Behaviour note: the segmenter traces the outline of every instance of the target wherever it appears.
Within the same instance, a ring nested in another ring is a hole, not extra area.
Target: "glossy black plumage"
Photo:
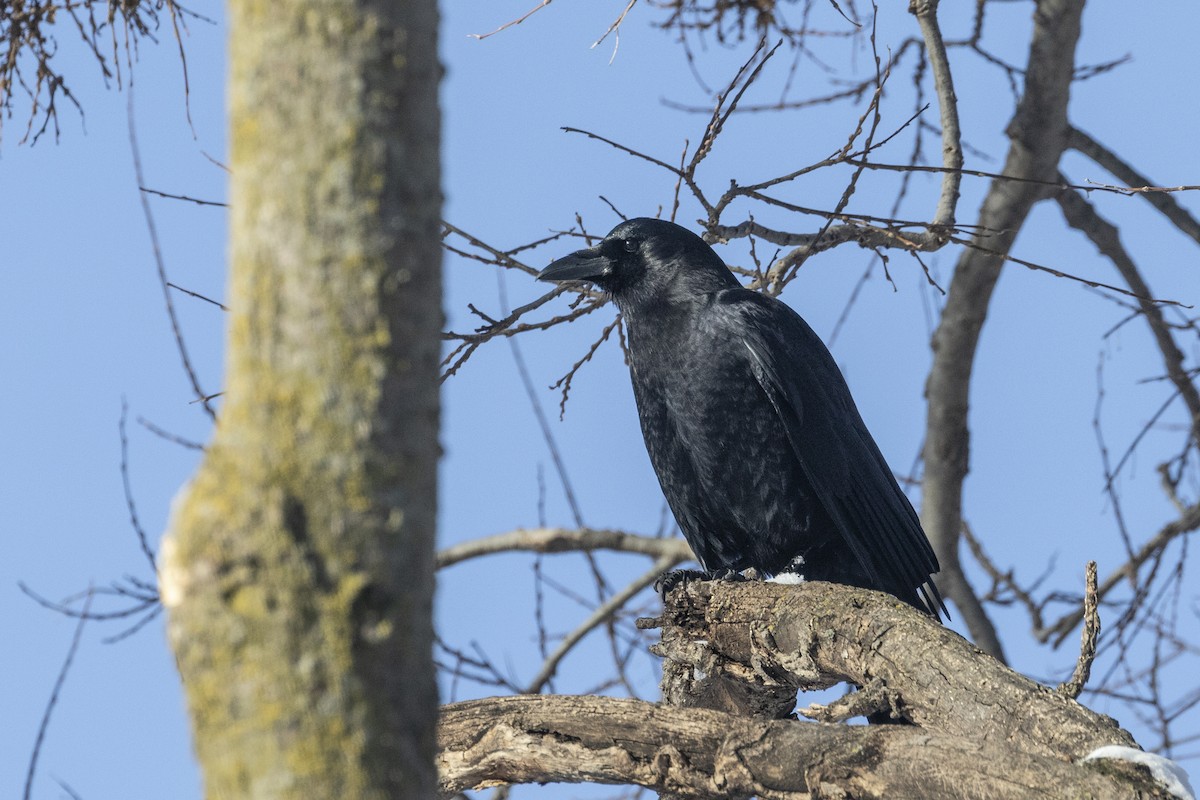
[[[646,445],[666,498],[686,538],[704,568],[713,574],[750,568],[769,575],[795,571],[809,580],[824,580],[881,590],[936,616],[945,607],[929,577],[939,566],[917,518],[857,411],[845,381],[825,346],[799,315],[778,299],[744,289],[713,250],[696,235],[674,223],[642,218],[620,224],[598,245],[555,261],[538,276],[544,281],[587,280],[610,293],[622,312],[627,333],[633,386]]]

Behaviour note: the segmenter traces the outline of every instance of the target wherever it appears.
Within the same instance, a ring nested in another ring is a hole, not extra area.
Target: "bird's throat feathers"
[[[741,285],[731,272],[715,255],[708,251],[712,259],[697,259],[693,253],[674,253],[664,259],[647,259],[646,269],[638,278],[622,286],[614,287],[611,296],[625,315],[639,317],[688,315],[696,312],[710,304],[714,295],[726,289],[737,288]]]

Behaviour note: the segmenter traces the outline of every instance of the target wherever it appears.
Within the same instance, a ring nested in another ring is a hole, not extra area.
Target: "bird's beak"
[[[553,262],[538,274],[537,279],[542,281],[559,282],[573,280],[586,280],[594,282],[611,274],[613,269],[613,264],[610,258],[600,253],[599,248],[591,248],[575,252]]]

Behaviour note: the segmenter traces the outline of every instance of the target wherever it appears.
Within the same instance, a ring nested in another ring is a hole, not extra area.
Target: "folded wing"
[[[840,371],[822,342],[800,316],[780,302],[743,290],[734,290],[722,305],[747,350],[752,372],[778,414],[801,469],[853,555],[878,587],[899,597],[918,600],[935,618],[947,609],[930,577],[940,567],[916,514],[862,420]]]

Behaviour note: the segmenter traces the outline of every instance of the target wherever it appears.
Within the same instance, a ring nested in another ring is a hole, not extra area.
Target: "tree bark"
[[[161,567],[161,595],[170,612],[169,634],[183,679],[208,796],[270,798],[428,798],[434,793],[436,690],[431,653],[441,308],[437,18],[435,1],[292,0],[270,3],[236,0],[230,3],[231,252],[229,356],[223,410],[200,470],[176,504]]]
[[[932,341],[933,361],[925,389],[928,403],[922,491],[922,522],[942,566],[937,584],[959,609],[977,645],[1003,660],[1001,643],[965,577],[958,556],[962,519],[962,489],[969,467],[968,398],[974,358],[990,300],[1006,256],[1034,204],[1045,196],[1046,188],[1036,181],[1054,182],[1070,131],[1067,119],[1069,91],[1074,75],[1074,58],[1084,0],[1046,0],[1037,4],[1023,97],[1008,128],[1010,147],[1002,173],[1006,178],[993,180],[978,216],[980,232],[958,259],[939,324]]]
[[[901,726],[849,726],[781,720],[754,720],[708,709],[684,709],[619,698],[563,696],[515,696],[462,702],[444,707],[440,727],[439,779],[442,795],[506,784],[556,782],[637,785],[676,797],[760,797],[769,800],[808,800],[814,798],[957,800],[966,797],[1033,800],[1073,797],[1102,798],[1135,798],[1137,782],[1107,777],[1091,769],[1051,758],[1011,752],[998,744],[981,747],[975,742]]]
[[[444,707],[439,732],[439,775],[443,794],[509,783],[564,781],[634,784],[676,797],[851,798],[1123,798],[1161,796],[1161,791],[1134,768],[1078,764],[1080,758],[1103,744],[1137,745],[1114,721],[1010,670],[952,632],[885,594],[823,583],[788,586],[699,582],[675,590],[667,597],[660,653],[669,663],[692,675],[702,708],[657,705],[634,700],[594,697],[521,696],[470,701]],[[864,727],[777,719],[777,707],[751,717],[735,701],[732,714],[712,699],[782,694],[780,687],[827,686],[843,680],[870,687],[913,724]],[[747,687],[741,692],[707,692],[715,676]]]
[[[1017,673],[950,630],[886,594],[816,581],[791,587],[765,583],[727,584],[701,581],[668,596],[662,622],[664,639],[657,649],[666,660],[690,668],[700,682],[717,673],[765,690],[780,684],[810,689],[827,687],[843,681],[870,688],[904,719],[932,732],[979,742],[1005,742],[1015,750],[1060,759],[1076,759],[1107,743],[1135,746],[1132,737],[1112,720]]]

